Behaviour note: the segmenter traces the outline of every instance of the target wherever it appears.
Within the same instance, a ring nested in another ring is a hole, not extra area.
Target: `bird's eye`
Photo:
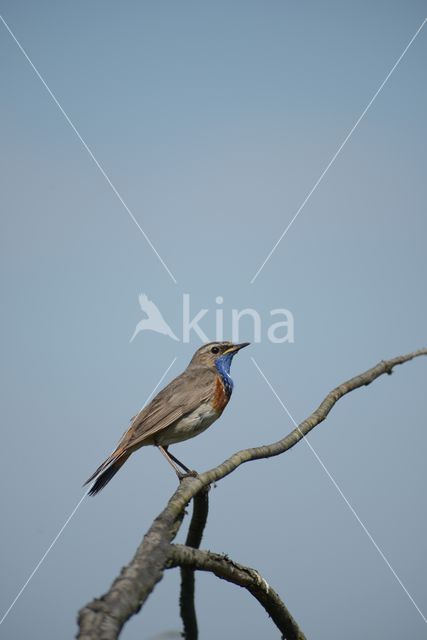
[[[219,353],[219,348],[216,346],[215,346],[211,348],[211,352],[215,354]]]

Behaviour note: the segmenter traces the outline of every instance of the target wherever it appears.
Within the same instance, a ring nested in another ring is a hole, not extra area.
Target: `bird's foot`
[[[182,472],[181,471],[178,475],[179,481],[181,481],[185,478],[190,477],[198,477],[198,472],[194,470],[190,470],[184,473]]]

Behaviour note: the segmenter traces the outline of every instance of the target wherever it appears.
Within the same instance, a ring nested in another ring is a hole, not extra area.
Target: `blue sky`
[[[141,314],[137,295],[143,291],[156,303],[178,336],[182,335],[182,295],[189,292],[193,309],[210,308],[203,327],[213,335],[215,298],[222,295],[227,330],[232,309],[255,308],[265,320],[272,308],[289,308],[295,320],[295,342],[275,346],[265,339],[238,355],[232,369],[235,385],[232,401],[220,421],[199,438],[174,447],[177,456],[199,470],[209,469],[240,448],[275,441],[293,426],[250,360],[253,355],[297,421],[307,416],[333,386],[383,359],[426,345],[427,308],[425,295],[426,33],[423,29],[255,282],[249,282],[424,19],[426,6],[420,2],[231,2],[90,2],[3,2],[0,12],[177,280],[175,285],[2,24],[0,30],[2,177],[2,406],[4,443],[1,452],[3,531],[0,559],[3,580],[0,601],[4,612],[82,495],[81,483],[109,452],[174,358],[167,380],[180,373],[200,343],[194,334],[190,345],[147,331],[128,343]],[[310,451],[303,443],[281,458],[247,465],[220,483],[211,496],[211,510],[204,546],[256,567],[281,595],[309,638],[358,638],[375,628],[377,637],[426,637],[424,621]],[[426,612],[425,421],[426,363],[420,359],[346,398],[308,438],[425,616]],[[105,591],[175,487],[175,478],[157,451],[148,448],[135,455],[99,497],[86,500],[1,627],[7,638],[73,636],[77,608]],[[201,637],[277,638],[268,618],[246,594],[209,576],[197,576]],[[177,572],[169,572],[142,611],[125,627],[122,638],[130,640],[179,629]]]

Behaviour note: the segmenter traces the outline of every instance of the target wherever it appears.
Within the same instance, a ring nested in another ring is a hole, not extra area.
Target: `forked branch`
[[[184,478],[170,499],[166,507],[154,521],[137,550],[134,557],[115,580],[108,592],[100,598],[93,600],[79,611],[79,632],[77,637],[81,640],[115,640],[127,620],[138,612],[156,585],[161,579],[170,555],[170,544],[179,529],[186,505],[205,487],[223,478],[248,461],[276,456],[290,449],[315,427],[323,421],[340,398],[358,388],[368,385],[383,374],[390,374],[395,366],[405,363],[419,356],[427,355],[425,348],[380,363],[361,374],[341,384],[330,392],[315,411],[296,428],[279,441],[271,444],[239,451],[216,467],[195,477]]]
[[[172,568],[178,566],[189,569],[210,572],[218,577],[248,590],[260,603],[281,632],[283,638],[287,640],[305,640],[305,636],[279,596],[256,570],[234,562],[227,556],[188,547],[184,545],[170,545],[170,558],[165,568]]]

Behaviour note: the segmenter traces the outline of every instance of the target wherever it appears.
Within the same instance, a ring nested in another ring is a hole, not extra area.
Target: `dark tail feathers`
[[[88,495],[93,496],[103,489],[119,470],[129,457],[130,453],[125,451],[117,456],[110,456],[96,471],[86,482],[85,485],[87,484],[97,477],[95,482],[88,493]]]

